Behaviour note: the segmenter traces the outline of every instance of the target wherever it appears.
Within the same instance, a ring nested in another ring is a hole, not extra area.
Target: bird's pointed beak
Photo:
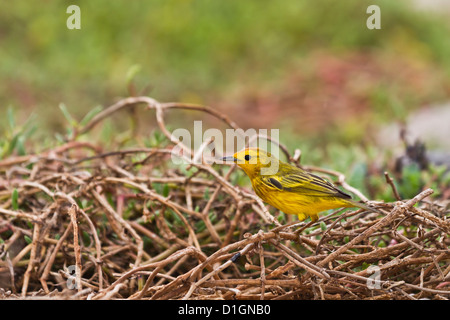
[[[237,159],[233,156],[226,156],[228,157],[224,157],[223,156],[222,161],[229,162],[237,162]]]

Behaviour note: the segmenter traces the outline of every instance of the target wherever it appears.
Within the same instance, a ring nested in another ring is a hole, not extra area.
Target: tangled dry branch
[[[213,167],[207,159],[192,161],[202,158],[201,150],[213,141],[206,141],[198,151],[184,145],[168,131],[163,117],[169,109],[179,108],[209,113],[236,130],[240,127],[224,115],[210,107],[176,103],[161,103],[149,97],[133,97],[122,100],[101,112],[83,127],[73,132],[65,144],[40,154],[11,157],[0,161],[0,231],[3,241],[0,245],[0,298],[41,297],[63,299],[356,299],[448,299],[450,295],[450,229],[449,214],[444,207],[423,202],[433,191],[425,190],[412,199],[393,203],[374,203],[385,215],[362,210],[337,212],[320,218],[317,224],[282,221],[276,213],[272,215],[262,201],[251,192],[230,182],[234,165],[225,174],[222,167]],[[99,146],[79,139],[112,114],[142,104],[155,113],[159,129],[170,142],[165,148],[137,148],[103,152]],[[174,144],[183,146],[187,170],[183,172],[167,166]],[[311,170],[334,176],[342,187],[367,200],[358,190],[347,184],[343,174],[315,167],[306,167]],[[299,165],[300,150],[291,154],[286,147],[279,144],[289,161]]]

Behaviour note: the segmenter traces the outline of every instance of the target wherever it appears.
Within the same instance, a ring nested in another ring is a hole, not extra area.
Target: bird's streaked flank
[[[376,210],[356,201],[352,200],[351,196],[345,193],[326,180],[320,177],[288,163],[283,162],[264,150],[256,148],[248,148],[228,157],[225,157],[221,160],[234,162],[243,169],[250,179],[254,190],[261,199],[276,208],[287,214],[296,214],[301,221],[309,217],[313,222],[318,220],[318,214],[323,211],[331,209],[346,207],[357,207],[366,209],[372,211]],[[261,170],[269,168],[278,168],[275,171],[268,174],[261,174]]]

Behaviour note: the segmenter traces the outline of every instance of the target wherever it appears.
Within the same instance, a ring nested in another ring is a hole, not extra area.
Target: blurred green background
[[[430,104],[450,101],[450,27],[448,10],[429,11],[415,5],[416,1],[349,0],[217,1],[206,0],[142,1],[46,1],[34,2],[19,0],[0,2],[0,104],[3,157],[13,154],[39,151],[52,144],[56,132],[65,133],[67,123],[60,105],[77,120],[99,105],[105,107],[128,95],[148,95],[162,102],[175,101],[205,104],[220,109],[244,128],[279,128],[281,140],[291,148],[302,148],[302,161],[325,164],[338,170],[355,170],[356,180],[369,171],[368,159],[379,159],[379,166],[385,165],[381,158],[392,155],[378,153],[377,137],[383,125],[406,122],[410,114]],[[369,30],[366,26],[367,6],[377,4],[381,10],[381,30]],[[71,3],[81,7],[81,30],[68,30],[66,9]],[[107,128],[110,135],[117,135],[129,126],[129,122],[118,116]],[[140,127],[145,132],[151,132],[154,115],[142,112]],[[396,131],[385,139],[402,145]],[[11,144],[15,136],[20,143]],[[174,116],[172,120],[176,123],[180,116]]]

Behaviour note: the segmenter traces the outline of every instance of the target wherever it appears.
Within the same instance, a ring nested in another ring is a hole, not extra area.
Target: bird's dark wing
[[[351,199],[351,196],[338,189],[330,182],[318,176],[296,167],[290,166],[286,168],[281,167],[279,171],[276,175],[266,176],[261,176],[262,180],[268,187],[289,192],[299,193],[310,196],[329,197],[336,197],[344,199]]]

